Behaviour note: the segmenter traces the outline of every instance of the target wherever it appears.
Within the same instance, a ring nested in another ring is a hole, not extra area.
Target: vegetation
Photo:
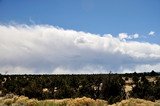
[[[80,98],[70,99],[65,99],[57,100],[59,99],[45,100],[29,99],[28,97],[22,96],[18,96],[10,94],[8,95],[7,95],[4,97],[0,98],[0,106],[12,106],[10,105],[15,106],[106,106],[107,104],[107,102],[106,101],[97,99],[98,100],[92,100],[94,99],[84,97]]]
[[[1,87],[2,95],[7,95],[5,94],[12,93],[18,95],[22,95],[26,96],[30,98],[36,98],[40,100],[49,99],[56,99],[71,98],[82,97],[84,96],[96,99],[102,99],[111,101],[111,103],[119,101],[123,99],[124,97],[124,89],[123,84],[124,86],[124,81],[120,75],[71,75],[1,75]],[[117,98],[114,101],[113,98]]]
[[[136,75],[134,76],[133,76],[135,80],[134,81],[134,85],[135,85],[132,90],[131,95],[132,97],[137,98],[145,99],[154,101],[158,99],[160,99],[160,77],[157,77],[153,80],[155,81],[149,82],[149,80],[147,80],[147,79],[143,74],[141,77],[137,77]]]
[[[39,100],[41,102],[46,99],[57,99],[74,98],[80,98],[84,97],[91,98],[95,100],[100,99],[107,101],[108,101],[109,105],[114,103],[119,102],[126,98],[125,86],[127,81],[131,79],[133,80],[129,83],[126,84],[130,84],[128,85],[132,87],[132,89],[129,93],[129,97],[135,98],[139,98],[154,101],[160,99],[160,79],[159,74],[153,71],[150,73],[142,73],[120,74],[104,74],[82,75],[0,75],[0,95],[2,96],[6,96],[4,95],[12,93],[15,95],[23,95],[29,99],[23,97],[23,101],[24,100],[38,101]],[[15,101],[15,99],[13,99],[9,100],[9,102],[6,100],[8,104],[11,102]],[[147,80],[152,78],[155,80],[151,81]],[[35,98],[36,99],[31,99],[31,98]]]
[[[117,102],[117,103],[110,105],[113,106],[160,106],[160,101],[158,101],[154,102],[141,99],[139,99],[130,98],[130,99],[120,101],[122,102]]]
[[[0,100],[0,106],[160,106],[160,101],[153,102],[144,100],[142,99],[137,99],[131,98],[127,100],[123,100],[120,102],[115,103],[111,105],[108,104],[107,101],[102,100],[98,99],[95,100],[90,98],[85,97],[72,99],[62,99],[58,100],[60,99],[45,100],[29,99],[30,98],[23,96],[10,95],[12,94],[8,95],[4,96],[6,97],[1,97]]]

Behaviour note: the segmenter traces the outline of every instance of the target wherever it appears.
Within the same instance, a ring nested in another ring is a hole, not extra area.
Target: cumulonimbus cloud
[[[160,71],[160,45],[134,41],[123,41],[116,37],[114,37],[110,34],[101,35],[101,36],[94,34],[84,32],[80,31],[68,30],[52,26],[46,25],[0,25],[0,73],[3,73],[7,72],[11,74],[24,74],[28,73],[35,74],[43,73],[70,74],[75,74],[79,73],[83,74],[88,73],[108,73],[109,71],[116,72],[131,72],[136,71],[140,72],[151,71],[152,68],[157,71]],[[149,66],[151,68],[145,68]]]

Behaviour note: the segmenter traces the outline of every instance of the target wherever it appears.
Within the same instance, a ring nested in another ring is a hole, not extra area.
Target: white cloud
[[[131,39],[129,40],[134,39],[135,39],[139,38],[139,34],[136,33],[132,35],[128,35],[127,33],[120,33],[119,35],[119,39],[123,41],[126,41],[126,39]]]
[[[124,68],[123,73],[128,73],[139,72],[143,72],[140,70],[145,70],[145,72],[151,72],[151,70],[155,70],[159,71],[156,69],[160,69],[160,63],[156,64],[151,65],[151,64],[138,65],[135,67],[131,69],[125,69]]]
[[[9,73],[16,74],[25,74],[23,73],[28,74],[35,74],[34,69],[28,69],[24,67],[14,66],[16,67],[8,66],[6,65],[7,66],[3,65],[5,66],[1,66],[0,69],[0,73],[7,74],[11,74]]]
[[[119,39],[122,40],[127,39],[125,38],[129,38],[128,37],[127,33],[120,33],[119,35]]]
[[[60,73],[93,73],[103,73],[111,71],[116,72],[124,72],[125,70],[132,71],[135,69],[141,71],[147,71],[142,69],[138,66],[144,66],[149,65],[150,69],[155,68],[156,71],[160,71],[155,65],[160,65],[160,45],[156,44],[144,43],[140,42],[132,41],[123,42],[123,39],[129,39],[128,36],[132,36],[124,33],[119,34],[119,38],[114,37],[110,34],[108,34],[101,36],[94,34],[82,32],[78,32],[73,30],[64,30],[64,29],[46,25],[35,25],[31,26],[23,25],[14,25],[16,26],[8,25],[9,26],[4,25],[0,25],[0,73],[5,73],[7,69],[7,71],[12,74],[17,73]],[[131,38],[138,38],[139,36],[138,34],[134,34]]]
[[[150,31],[148,35],[153,36],[155,35],[155,32],[154,31]]]
[[[135,33],[135,34],[129,36],[129,39],[135,39],[139,38],[139,34]]]
[[[97,66],[99,65],[95,66],[86,66],[76,70],[64,68],[65,67],[59,67],[53,70],[52,74],[72,74],[70,73],[75,74],[99,74],[102,73],[100,74],[105,73],[107,72],[107,73],[111,70],[107,70],[105,69],[101,66]]]

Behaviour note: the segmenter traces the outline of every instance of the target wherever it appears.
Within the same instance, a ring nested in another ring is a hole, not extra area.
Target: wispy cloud
[[[35,25],[31,26],[23,25],[0,25],[0,73],[5,73],[6,71],[9,73],[43,73],[75,73],[103,73],[111,71],[116,72],[126,72],[126,69],[128,72],[139,71],[150,71],[153,67],[157,71],[159,71],[160,63],[160,45],[156,44],[145,43],[129,40],[131,41],[124,42],[121,40],[126,39],[130,39],[129,36],[134,39],[140,36],[137,34],[130,35],[120,34],[119,36],[121,39],[114,37],[110,34],[104,36],[100,36],[95,34],[88,33],[71,30],[66,30],[64,29],[46,25]],[[149,66],[151,68],[145,68]]]
[[[155,35],[155,32],[154,31],[150,31],[148,34],[148,35],[153,36]]]

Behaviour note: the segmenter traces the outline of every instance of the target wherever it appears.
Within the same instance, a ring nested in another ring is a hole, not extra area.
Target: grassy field
[[[125,100],[122,101],[111,105],[108,104],[107,101],[96,99],[98,100],[94,100],[90,98],[85,97],[72,99],[68,98],[70,99],[59,99],[45,100],[41,100],[39,101],[35,99],[29,99],[28,97],[22,96],[14,96],[10,97],[1,97],[0,100],[0,106],[160,106],[160,101],[153,102],[144,100],[142,99],[134,99],[132,98]]]

